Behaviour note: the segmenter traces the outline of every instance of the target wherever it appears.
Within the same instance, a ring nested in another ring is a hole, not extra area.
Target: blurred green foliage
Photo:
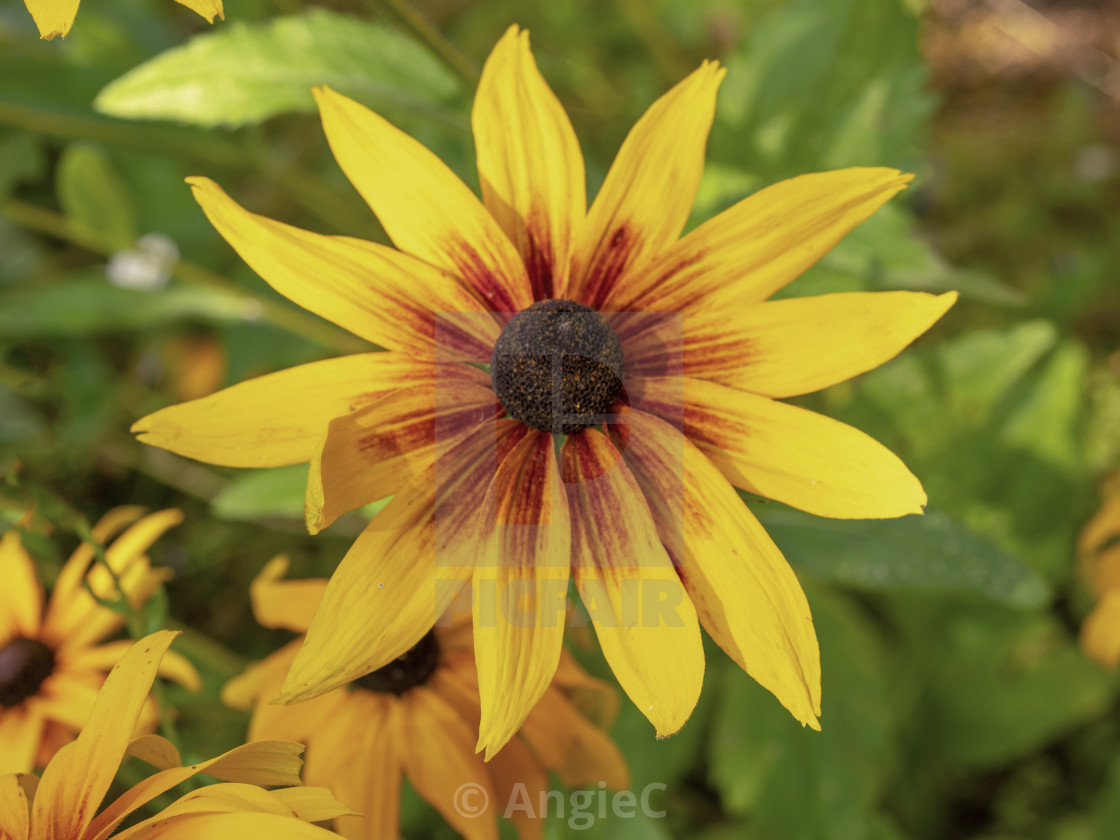
[[[1120,462],[1118,173],[1079,176],[1076,163],[1089,149],[1117,156],[1116,102],[1068,77],[1016,86],[994,78],[976,91],[933,85],[920,49],[922,4],[880,0],[580,0],[528,5],[505,0],[426,0],[417,6],[475,67],[510,22],[528,27],[541,69],[573,116],[594,191],[627,129],[657,95],[707,57],[728,65],[693,225],[767,183],[804,172],[862,164],[893,165],[918,173],[914,187],[854,232],[784,294],[886,289],[959,290],[963,299],[935,330],[894,362],[803,402],[868,432],[898,453],[925,484],[931,512],[895,522],[831,522],[750,500],[807,585],[825,666],[823,733],[806,731],[711,645],[704,697],[685,731],[662,743],[626,701],[614,732],[634,768],[635,786],[663,782],[666,819],[602,820],[586,832],[555,820],[548,836],[886,840],[938,838],[1109,838],[1120,836],[1120,683],[1080,654],[1075,636],[1090,601],[1073,563],[1075,533],[1097,505],[1093,482]],[[326,82],[373,107],[422,140],[473,185],[469,85],[378,4],[338,0],[309,11],[296,1],[229,0],[226,23],[208,27],[184,8],[155,0],[86,0],[66,41],[41,43],[18,3],[0,8],[0,439],[4,470],[20,462],[18,486],[6,488],[0,515],[12,526],[28,500],[62,497],[91,519],[119,503],[182,507],[187,521],[156,546],[154,558],[177,571],[159,608],[188,631],[179,647],[205,674],[201,695],[171,689],[187,759],[218,753],[242,739],[246,718],[217,703],[221,683],[288,637],[255,627],[246,607],[247,583],[271,556],[287,552],[298,576],[329,574],[368,509],[312,540],[301,529],[304,467],[242,472],[213,468],[136,445],[126,430],[148,411],[268,371],[355,348],[344,336],[275,296],[214,233],[182,182],[187,175],[210,175],[254,211],[317,230],[385,241],[384,234],[331,159],[313,111],[309,87]],[[137,250],[141,234],[170,236],[182,258],[165,276],[125,289],[107,281],[108,259]],[[410,836],[451,836],[441,819],[410,793],[403,809]],[[47,569],[78,537],[63,532],[31,543]],[[579,651],[591,670],[608,673],[595,652]]]

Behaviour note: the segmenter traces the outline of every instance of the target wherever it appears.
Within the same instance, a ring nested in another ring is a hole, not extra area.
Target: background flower
[[[57,840],[92,840],[113,835],[123,838],[184,838],[205,836],[216,838],[327,838],[334,835],[306,823],[332,818],[348,810],[324,789],[291,787],[269,792],[254,785],[299,785],[300,744],[271,742],[246,745],[214,759],[182,768],[173,745],[156,735],[130,739],[161,661],[177,633],[161,630],[134,643],[109,674],[79,738],[50,761],[39,780],[28,774],[0,775],[0,836],[8,840],[48,837]],[[233,781],[186,794],[155,815],[117,833],[116,828],[134,811],[199,772]],[[133,753],[161,770],[128,790],[97,813],[125,754]]]
[[[1101,484],[1102,505],[1100,509],[1084,526],[1078,540],[1078,559],[1084,574],[1091,583],[1097,603],[1090,614],[1085,618],[1081,633],[1081,642],[1086,654],[1106,666],[1114,667],[1120,663],[1120,473],[1114,473]]]
[[[306,782],[327,787],[366,816],[339,816],[335,825],[346,838],[386,839],[399,836],[401,784],[404,778],[466,838],[496,837],[498,821],[519,784],[533,811],[511,810],[520,837],[542,837],[544,813],[538,813],[541,792],[550,790],[549,773],[554,771],[566,786],[579,787],[604,783],[613,791],[629,785],[627,763],[605,731],[613,721],[617,705],[612,687],[588,675],[565,653],[552,685],[506,747],[487,763],[474,750],[480,714],[470,615],[449,615],[412,650],[380,670],[310,701],[282,707],[270,702],[279,691],[303,638],[293,641],[227,685],[222,698],[231,705],[253,709],[248,738],[296,740],[307,744]],[[288,559],[276,558],[266,566],[252,587],[254,613],[261,624],[305,633],[327,583],[324,579],[283,580]],[[464,813],[457,792],[467,784],[483,791],[487,804],[479,813]]]
[[[125,615],[97,602],[93,594],[109,602],[120,596],[107,569],[94,565],[94,547],[81,544],[62,569],[45,603],[38,567],[22,545],[19,532],[13,528],[0,538],[0,773],[25,772],[45,765],[58,749],[71,741],[88,717],[107,673],[130,646],[131,641],[103,641],[124,627]],[[121,507],[108,512],[92,529],[93,539],[106,544],[105,557],[120,582],[124,595],[135,609],[141,607],[159,585],[171,575],[168,569],[152,569],[145,552],[167,529],[179,523],[183,516],[177,509],[146,515],[141,507]],[[161,659],[160,674],[196,691],[200,686],[198,674],[189,662],[174,652]],[[148,702],[141,710],[140,726],[150,732],[157,720],[155,707]]]

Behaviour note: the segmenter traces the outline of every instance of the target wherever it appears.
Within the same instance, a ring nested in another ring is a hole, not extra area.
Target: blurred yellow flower
[[[488,764],[473,751],[480,713],[470,620],[466,615],[449,618],[447,626],[437,626],[407,653],[375,672],[358,678],[348,686],[288,707],[268,703],[279,690],[303,639],[295,640],[227,685],[222,699],[230,705],[254,710],[248,738],[294,740],[307,744],[305,782],[328,787],[365,817],[341,816],[335,821],[338,832],[354,840],[388,840],[399,837],[399,804],[402,776],[468,840],[498,837],[498,817],[512,797],[523,795],[535,808],[510,811],[521,838],[541,837],[543,809],[535,809],[542,791],[549,790],[548,771],[555,771],[566,785],[575,787],[603,782],[613,790],[629,786],[629,773],[624,759],[602,727],[613,721],[618,698],[611,686],[589,676],[564,651],[553,682],[518,732]],[[252,585],[253,608],[260,624],[305,633],[327,580],[281,580],[288,566],[285,557],[270,562]],[[456,792],[466,786],[479,792],[477,803],[456,802]],[[478,808],[488,802],[485,812],[465,813],[464,807]],[[580,710],[597,718],[594,724]]]
[[[77,14],[80,0],[23,0],[34,20],[42,39],[50,40],[58,36],[66,37]],[[216,16],[224,19],[222,0],[175,0],[179,3],[194,11],[211,23]]]
[[[428,149],[358,103],[325,87],[315,91],[327,139],[338,162],[399,248],[307,232],[245,211],[208,178],[190,178],[197,199],[218,231],[269,284],[300,305],[386,349],[277,372],[145,417],[133,427],[143,441],[205,462],[246,468],[310,462],[306,515],[313,534],[347,511],[394,496],[337,567],[280,700],[305,700],[381,668],[417,645],[468,582],[478,603],[491,595],[498,610],[475,609],[475,644],[482,708],[479,748],[491,755],[511,737],[547,688],[561,658],[567,584],[574,581],[618,682],[662,737],[680,730],[698,701],[705,667],[699,625],[802,723],[819,728],[821,663],[808,603],[784,557],[737,494],[736,487],[827,517],[874,518],[920,513],[927,499],[918,481],[895,455],[863,432],[780,400],[818,390],[883,364],[931,326],[955,302],[956,294],[856,293],[767,301],[911,181],[893,168],[858,168],[801,176],[758,191],[681,238],[699,184],[722,68],[708,61],[653,104],[628,135],[588,211],[583,156],[566,112],[537,69],[526,34],[514,26],[500,39],[483,70],[472,114],[482,201]]]
[[[186,794],[155,815],[114,835],[122,840],[198,840],[247,840],[254,837],[263,840],[325,840],[336,835],[303,822],[328,820],[350,811],[324,789],[296,787],[267,791],[258,785],[299,785],[302,745],[284,742],[262,742],[239,747],[214,759],[183,767],[172,743],[154,735],[131,738],[160,663],[177,632],[159,631],[133,644],[109,674],[80,736],[52,759],[39,779],[29,774],[0,774],[0,840],[103,840],[114,833],[126,816],[200,772],[231,783],[212,785]],[[159,771],[126,791],[97,813],[125,755],[132,754],[157,767]]]
[[[123,615],[98,603],[89,590],[108,602],[118,596],[111,574],[100,565],[90,569],[95,553],[87,543],[78,548],[63,567],[46,604],[35,564],[24,548],[18,532],[13,529],[0,537],[0,773],[29,771],[45,765],[60,747],[70,742],[86,720],[108,672],[132,643],[126,640],[101,643],[124,625]],[[182,521],[182,513],[172,509],[145,516],[142,507],[120,507],[108,512],[92,530],[93,538],[103,544],[116,537],[104,553],[132,606],[140,607],[169,574],[169,570],[151,568],[145,552],[166,530]],[[196,691],[200,680],[193,666],[174,652],[164,659],[159,673]],[[140,716],[140,726],[150,732],[158,719],[153,704],[145,703]]]
[[[1107,667],[1120,666],[1120,472],[1116,472],[1102,483],[1102,506],[1083,528],[1078,541],[1078,558],[1084,572],[1091,584],[1098,603],[1084,621],[1081,633],[1081,644],[1086,654]]]

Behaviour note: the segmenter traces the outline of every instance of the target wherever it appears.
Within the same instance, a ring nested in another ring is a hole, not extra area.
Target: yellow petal
[[[503,810],[503,815],[512,822],[520,840],[538,840],[542,838],[548,815],[540,806],[547,796],[550,789],[548,774],[537,758],[521,738],[514,736],[489,763],[489,769],[492,776],[497,802]]]
[[[431,151],[362,105],[325,87],[314,89],[328,142],[342,170],[373,210],[399,249],[462,279],[493,312],[518,312],[533,302],[524,264],[509,239],[467,186]]]
[[[1120,664],[1120,591],[1114,591],[1105,594],[1086,618],[1081,628],[1080,641],[1085,654],[1102,665],[1113,668]]]
[[[259,741],[237,747],[213,759],[182,767],[171,767],[151,775],[129,789],[98,815],[89,827],[88,836],[94,840],[103,840],[112,834],[123,819],[138,808],[197,774],[202,773],[224,780],[249,785],[298,785],[303,745],[281,741]],[[163,761],[168,755],[157,756],[145,749],[142,741],[141,751],[148,757]]]
[[[211,840],[243,840],[250,837],[266,837],[270,840],[337,840],[337,834],[302,821],[294,817],[272,813],[244,812],[215,813],[211,812],[182,813],[167,819],[154,818],[117,835],[117,840],[197,840],[202,837]]]
[[[396,840],[400,835],[400,803],[403,771],[401,753],[402,749],[413,749],[411,744],[401,744],[401,737],[397,698],[370,692],[365,699],[370,703],[370,711],[363,710],[360,719],[364,725],[360,730],[348,734],[349,741],[356,745],[356,759],[349,769],[334,767],[331,784],[337,795],[358,813],[361,817],[342,817],[335,822],[339,833],[354,840],[369,838]],[[316,741],[314,750],[327,749]]]
[[[15,773],[0,774],[0,836],[7,840],[25,840],[29,827],[29,804],[27,795],[20,783],[20,775]]]
[[[221,0],[175,0],[179,3],[194,11],[206,19],[209,23],[213,23],[214,17],[219,17],[224,20],[224,13]]]
[[[433,366],[396,352],[360,354],[310,363],[252,379],[203,398],[163,409],[138,421],[132,428],[140,441],[194,459],[223,466],[246,467],[269,467],[308,462],[313,458],[331,420],[395,390],[404,382],[432,379]]]
[[[656,532],[652,515],[636,482],[617,451],[600,432],[590,429],[567,438],[563,451],[563,475],[568,495],[573,534],[573,572],[582,600],[596,630],[602,650],[622,688],[654,726],[659,738],[674,734],[684,725],[698,701],[704,672],[704,657],[696,613]]]
[[[3,708],[0,712],[0,775],[29,772],[34,769],[45,729],[45,719],[49,717],[38,701],[33,703],[22,703],[12,708]]]
[[[131,640],[119,640],[105,644],[91,647],[75,647],[61,651],[56,658],[57,662],[68,670],[108,672],[120,659],[132,644]],[[176,652],[170,650],[161,662],[158,674],[163,678],[176,682],[191,691],[198,691],[201,686],[201,678],[192,664]]]
[[[361,506],[393,495],[434,461],[438,451],[454,443],[473,428],[492,420],[502,411],[485,372],[466,365],[450,366],[462,373],[453,378],[442,373],[438,380],[400,389],[367,406],[331,420],[322,446],[311,463],[305,503],[306,524],[310,533],[318,533],[342,515]]]
[[[103,677],[75,673],[69,670],[59,669],[43,682],[35,705],[36,712],[48,721],[64,728],[71,736],[67,741],[71,740],[88,720],[90,712],[97,700],[99,690]]]
[[[1096,554],[1092,559],[1092,565],[1088,572],[1089,578],[1098,597],[1112,590],[1120,590],[1120,541]]]
[[[88,602],[82,600],[89,594],[84,592],[84,581],[94,557],[94,549],[87,543],[82,543],[73,553],[60,572],[52,589],[45,624],[58,637],[64,637],[68,629],[82,622],[82,614],[72,615],[72,610],[79,613],[88,608]],[[104,546],[121,531],[144,516],[147,510],[140,506],[121,506],[108,511],[91,529],[92,538]],[[75,595],[78,591],[82,593],[75,604]]]
[[[51,40],[60,35],[64,37],[68,34],[77,13],[79,5],[79,0],[25,0],[25,4],[32,16],[42,39]]]
[[[778,398],[810,393],[851,378],[887,362],[930,327],[947,311],[957,298],[955,291],[938,296],[911,292],[833,294],[760,303],[730,313],[725,309],[699,311],[683,319],[683,374]],[[629,377],[669,376],[682,370],[681,352],[677,341],[662,341],[654,330],[626,346],[626,370]]]
[[[353,544],[331,578],[278,701],[292,703],[314,697],[382,667],[414,646],[451,604],[472,573],[477,548],[478,488],[488,486],[497,468],[499,446],[514,433],[525,428],[518,421],[502,420],[481,426],[398,493]]]
[[[529,47],[529,33],[512,25],[494,48],[483,69],[473,105],[472,122],[482,195],[486,207],[517,248],[526,266],[536,300],[565,296],[573,239],[586,213],[584,162],[573,127],[563,107],[540,74]]]
[[[713,62],[705,63],[654,103],[632,129],[620,149],[589,212],[578,240],[568,298],[599,309],[615,287],[628,285],[647,263],[677,240],[689,216],[703,170],[706,142],[715,112],[716,92],[726,71]]]
[[[171,576],[170,569],[152,569],[145,552],[168,530],[182,522],[183,514],[179,510],[169,509],[151,514],[134,523],[105,549],[105,558],[114,574],[99,564],[90,567],[85,579],[93,593],[103,600],[113,600],[124,595],[135,608],[148,599],[161,582]],[[68,652],[102,639],[123,625],[123,616],[103,606],[83,587],[72,592],[66,602],[53,598],[46,629],[61,651]],[[117,591],[118,582],[124,593]]]
[[[174,651],[169,651],[161,664],[158,674],[161,678],[174,682],[191,692],[201,691],[202,683],[199,673],[191,662]]]
[[[142,760],[159,770],[163,770],[180,767],[182,763],[178,750],[171,742],[161,736],[154,734],[146,734],[133,739],[128,746],[127,754]]]
[[[552,435],[532,430],[500,465],[481,506],[481,545],[473,582],[479,604],[474,611],[474,635],[481,707],[481,720],[477,747],[489,761],[512,737],[551,682],[563,645],[571,551],[571,528],[565,494],[559,478]]]
[[[580,712],[601,729],[609,730],[615,723],[619,712],[618,693],[613,683],[593,677],[582,668],[567,650],[563,650],[554,679],[554,685],[579,708]]]
[[[93,818],[118,769],[164,654],[178,633],[170,631],[159,631],[136,642],[107,677],[97,702],[77,740],[60,751],[46,768],[33,806],[31,840],[80,837]]]
[[[612,791],[629,788],[631,779],[627,762],[618,747],[606,732],[587,720],[562,692],[553,687],[547,691],[524,723],[520,735],[529,743],[537,757],[549,769],[555,771],[563,783],[571,787],[590,786],[603,780]],[[665,679],[672,679],[672,675],[666,675]]]
[[[1100,549],[1120,533],[1120,496],[1106,499],[1100,508],[1083,527],[1078,536],[1078,554],[1088,555]]]
[[[905,186],[913,177],[888,168],[855,168],[798,176],[759,191],[698,227],[657,259],[646,271],[629,276],[627,284],[619,284],[603,306],[608,309],[689,313],[762,301],[790,282],[830,251],[849,232]]]
[[[927,500],[920,484],[896,455],[865,434],[845,424],[807,410],[704,380],[684,379],[684,432],[735,486],[821,516],[840,518],[890,518],[921,512]],[[679,422],[681,411],[680,381],[673,379],[645,379],[631,393],[635,408],[658,415],[671,423]]]
[[[335,798],[331,791],[323,787],[307,787],[301,786],[273,790],[268,793],[279,800],[300,819],[310,822],[320,822],[334,819],[341,816],[354,814],[353,810],[346,804]]]
[[[217,184],[203,177],[189,178],[195,197],[213,225],[249,266],[279,292],[297,304],[378,345],[419,358],[433,358],[437,334],[441,357],[487,361],[500,328],[492,317],[472,317],[468,322],[479,334],[459,330],[460,322],[442,318],[442,313],[481,312],[484,304],[458,281],[427,264],[391,248],[358,239],[315,234],[249,212],[232,200]]]
[[[329,784],[331,776],[321,773],[323,762],[343,753],[350,743],[344,739],[338,743],[338,733],[351,733],[359,722],[345,719],[354,715],[350,711],[353,701],[352,692],[331,692],[294,706],[282,706],[271,703],[283,684],[302,641],[300,637],[258,663],[252,664],[239,676],[222,688],[221,700],[228,706],[253,711],[247,740],[278,740],[317,744],[309,754],[305,766],[305,782],[316,784]]]
[[[496,800],[492,779],[483,762],[473,751],[474,737],[468,726],[445,699],[427,687],[418,687],[401,698],[401,740],[409,746],[401,751],[405,771],[413,788],[445,818],[453,829],[469,840],[498,840],[496,816],[502,807]]]
[[[289,562],[287,556],[278,556],[269,562],[250,584],[250,596],[255,619],[264,627],[289,629],[299,633],[306,632],[327,583],[326,579],[283,580],[288,568]]]
[[[23,547],[18,530],[12,529],[0,537],[0,580],[3,584],[0,588],[0,641],[15,635],[37,637],[40,623],[43,595],[34,561]]]
[[[144,834],[144,829],[183,819],[190,815],[205,813],[229,813],[250,812],[275,815],[294,816],[288,808],[269,791],[251,785],[235,783],[209,785],[189,792],[176,800],[153,817],[118,836],[127,836],[131,833]]]
[[[707,458],[674,427],[641,411],[630,412],[630,433],[625,458],[652,508],[661,538],[679,565],[685,586],[709,635],[748,673],[775,696],[802,723],[818,729],[817,717],[820,713],[820,657],[809,606],[796,577],[778,549],[726,479]]]

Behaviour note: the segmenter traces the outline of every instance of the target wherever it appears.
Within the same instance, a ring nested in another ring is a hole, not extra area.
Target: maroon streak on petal
[[[311,464],[307,494],[306,515],[309,530],[315,534],[346,512],[393,494],[436,459],[439,450],[455,443],[472,430],[492,421],[502,411],[492,391],[483,384],[440,382],[399,389],[377,401],[332,421],[321,449]]]

